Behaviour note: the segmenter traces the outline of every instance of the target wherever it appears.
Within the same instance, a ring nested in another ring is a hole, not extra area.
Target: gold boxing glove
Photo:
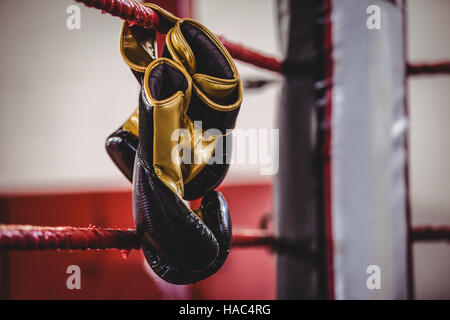
[[[183,166],[183,174],[185,186],[185,199],[196,199],[208,191],[216,188],[222,181],[227,173],[231,157],[231,131],[234,127],[242,100],[242,84],[236,67],[231,56],[222,44],[206,27],[191,19],[182,19],[177,21],[175,25],[167,34],[163,55],[183,65],[192,77],[192,96],[185,119],[184,128],[190,132],[191,140],[191,159],[202,160]],[[215,162],[209,163],[213,156]]]
[[[229,53],[212,33],[196,21],[189,19],[180,20],[173,16],[154,8],[162,18],[166,27],[175,21],[174,27],[168,31],[163,55],[183,64],[191,75],[193,80],[193,97],[188,109],[183,128],[188,132],[188,139],[184,142],[189,144],[190,153],[189,160],[182,165],[185,188],[184,198],[190,200],[200,198],[205,193],[216,188],[223,180],[228,170],[231,154],[231,142],[232,138],[229,130],[233,130],[242,100],[242,85],[235,65]],[[132,168],[129,161],[119,161],[129,155],[128,159],[132,159],[135,149],[125,142],[137,140],[128,132],[138,135],[136,123],[138,111],[135,112],[120,129],[111,135],[108,141],[116,141],[119,133],[123,134],[120,130],[126,130],[128,136],[122,140],[123,151],[108,152],[115,162],[131,182]],[[129,55],[124,55],[124,59],[137,74],[135,65],[129,63]],[[142,57],[142,50],[132,56]],[[211,128],[216,130],[211,133]]]
[[[156,33],[154,30],[149,30],[136,25],[130,26],[127,21],[123,22],[120,37],[120,50],[123,60],[129,67],[140,84],[141,84],[146,69],[149,64],[157,58]],[[129,118],[115,131],[106,139],[105,147],[109,156],[120,170],[130,182],[132,182],[133,170],[135,155],[138,144],[139,124],[139,108],[136,108]],[[168,12],[153,4],[143,3],[143,5],[152,9],[158,14],[160,22],[159,27],[167,32],[174,25],[178,18]]]

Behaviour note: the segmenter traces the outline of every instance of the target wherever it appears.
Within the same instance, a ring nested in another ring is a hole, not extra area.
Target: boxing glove
[[[157,50],[155,41],[156,37],[155,31],[145,29],[136,25],[131,27],[129,26],[128,22],[123,22],[120,37],[120,50],[123,60],[130,68],[139,83],[141,83],[147,66],[151,62],[156,59],[156,54]],[[139,108],[136,108],[130,117],[115,131],[106,139],[105,144],[106,151],[112,160],[129,181],[132,182],[133,168],[136,151],[138,144]]]
[[[199,198],[205,193],[216,188],[223,180],[228,170],[231,156],[231,144],[232,140],[231,131],[234,127],[242,101],[242,84],[236,67],[231,56],[219,40],[206,27],[191,19],[179,19],[167,34],[165,45],[162,56],[168,57],[184,66],[192,78],[192,98],[188,108],[184,127],[189,129],[193,138],[191,141],[192,159],[202,158],[202,161],[184,167],[185,191],[185,199],[191,200]],[[212,129],[216,132],[209,133]],[[215,161],[210,161],[213,156]]]
[[[154,61],[147,67],[143,80],[139,103],[139,142],[135,159],[133,183],[133,214],[137,232],[141,240],[144,254],[149,265],[158,276],[169,282],[177,284],[185,284],[197,282],[216,272],[224,262],[230,250],[231,242],[231,223],[226,202],[221,193],[213,191],[206,194],[199,209],[193,212],[183,200],[184,184],[179,148],[181,136],[174,135],[183,125],[192,93],[192,80],[184,68],[172,60],[161,58]]]
[[[216,188],[223,180],[228,170],[230,161],[232,136],[229,130],[234,128],[235,123],[242,100],[242,85],[235,65],[230,55],[220,42],[212,33],[199,23],[189,19],[181,20],[173,16],[163,19],[168,26],[175,21],[174,27],[168,31],[163,55],[183,64],[192,75],[193,83],[193,98],[188,110],[188,115],[185,119],[184,127],[189,133],[191,154],[188,163],[184,162],[182,168],[185,184],[184,198],[188,200],[198,199],[207,192]],[[125,141],[135,141],[134,137],[128,137],[121,145],[128,146],[129,151],[116,152],[118,148],[114,148],[115,159],[130,155],[127,159],[131,159],[135,149],[131,143],[126,144]],[[128,165],[127,168],[121,168],[129,180],[131,179],[132,166]],[[115,141],[120,131],[116,131],[109,137],[108,141]],[[120,169],[120,163],[129,163],[129,161],[114,160]],[[161,17],[168,17],[166,13],[156,10]],[[208,129],[210,134],[204,134]],[[110,157],[114,157],[110,151]],[[216,130],[211,134],[212,129]]]
[[[150,62],[157,58],[156,32],[136,25],[131,26],[125,21],[122,25],[119,46],[123,61],[127,64],[139,83],[141,83],[146,69]],[[106,151],[112,160],[129,181],[132,182],[134,160],[138,143],[138,128],[139,108],[136,108],[129,118],[115,131],[106,139],[105,144]],[[160,21],[159,28],[161,32],[167,32],[175,23],[179,18],[153,4],[143,3],[143,5],[152,9],[157,13]]]

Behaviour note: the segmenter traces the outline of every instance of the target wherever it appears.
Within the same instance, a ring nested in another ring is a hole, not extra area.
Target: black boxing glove
[[[231,223],[226,201],[219,192],[206,193],[199,210],[192,211],[183,200],[184,185],[179,148],[181,135],[176,140],[173,133],[182,128],[187,107],[191,99],[192,81],[184,68],[171,60],[160,58],[150,64],[145,73],[139,103],[139,143],[135,160],[133,184],[133,213],[137,231],[142,243],[144,254],[148,263],[157,275],[166,281],[177,284],[193,283],[203,279],[216,272],[224,262],[229,252],[231,244]]]

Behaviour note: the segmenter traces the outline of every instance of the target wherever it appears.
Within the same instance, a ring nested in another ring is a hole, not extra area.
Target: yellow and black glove
[[[167,35],[163,55],[183,65],[192,77],[192,98],[187,110],[187,115],[184,119],[183,127],[190,137],[184,142],[189,144],[190,153],[188,163],[182,163],[182,169],[185,185],[184,199],[191,200],[200,198],[207,192],[215,189],[223,180],[228,170],[231,157],[231,131],[234,127],[242,100],[242,84],[234,62],[228,52],[214,35],[202,25],[192,19],[179,19],[153,5],[149,5],[157,12],[167,29],[171,26]],[[132,180],[132,171],[131,160],[136,149],[138,130],[137,120],[138,109],[123,125],[107,139],[106,147],[111,158],[130,181]],[[130,67],[137,78],[141,79],[143,68],[147,62],[153,59],[148,48],[152,34],[147,31],[147,36],[142,28],[131,32],[136,27],[128,28],[125,22],[122,32],[121,50],[124,60]]]
[[[169,282],[177,284],[195,283],[215,273],[224,263],[230,250],[231,242],[231,222],[226,201],[219,192],[211,191],[204,195],[200,209],[194,211],[189,208],[183,199],[185,187],[181,163],[181,156],[178,147],[182,142],[180,137],[174,140],[172,134],[184,126],[186,114],[192,95],[192,80],[184,67],[167,58],[160,58],[149,64],[143,78],[139,104],[139,142],[134,166],[133,189],[133,213],[137,231],[141,239],[143,250],[148,263],[157,275]]]

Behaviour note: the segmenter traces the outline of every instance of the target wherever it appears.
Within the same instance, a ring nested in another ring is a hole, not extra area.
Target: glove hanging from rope
[[[169,282],[180,284],[194,283],[214,274],[224,263],[229,253],[231,244],[231,222],[226,202],[221,194],[213,191],[223,179],[228,169],[229,156],[226,139],[231,143],[231,136],[227,130],[233,129],[242,99],[242,85],[236,68],[229,54],[221,44],[206,28],[192,20],[181,20],[153,5],[148,5],[157,12],[168,33],[163,55],[167,57],[154,61],[156,50],[154,32],[124,23],[121,36],[121,51],[123,58],[142,87],[139,107],[122,126],[107,139],[106,148],[112,159],[133,184],[133,212],[138,233],[142,240],[145,257],[157,275]],[[182,199],[196,199],[203,196],[201,208],[193,212]],[[179,136],[174,139],[173,133],[182,128]],[[183,51],[190,52],[189,59],[184,58]],[[133,169],[133,162],[135,154],[136,161]],[[185,67],[192,73],[192,79]],[[184,66],[183,61],[190,62]],[[202,121],[201,125],[194,121]]]
[[[147,67],[143,80],[139,104],[139,142],[135,161],[133,183],[133,213],[137,231],[141,239],[144,254],[149,264],[156,274],[166,281],[177,284],[195,283],[215,273],[224,263],[231,247],[231,222],[226,202],[220,192],[212,191],[204,195],[200,209],[192,211],[183,200],[184,182],[181,164],[181,156],[177,148],[180,140],[174,140],[172,134],[183,125],[192,94],[192,80],[184,67],[167,58],[158,58]]]
[[[123,60],[127,64],[141,86],[146,68],[156,58],[156,32],[137,26],[130,27],[128,23],[123,22],[120,38],[120,50]],[[136,152],[138,146],[139,106],[131,115],[121,127],[120,127],[107,138],[105,144],[106,150],[111,159],[130,182],[132,183],[133,169]]]
[[[124,61],[128,66],[140,84],[142,84],[145,71],[148,65],[157,58],[156,35],[156,31],[147,29],[137,25],[131,26],[127,21],[123,22],[120,37],[120,52]],[[105,146],[108,154],[119,169],[131,183],[132,181],[134,162],[136,151],[138,144],[139,106],[125,122],[125,123],[109,136],[106,140]],[[155,5],[145,3],[141,4],[152,9],[157,13],[161,25],[166,32],[174,25],[178,18]]]
[[[242,85],[235,65],[229,53],[212,33],[196,21],[189,19],[179,19],[156,6],[147,4],[158,13],[160,19],[166,27],[173,25],[167,35],[163,56],[170,58],[184,65],[193,78],[193,95],[183,125],[183,129],[188,132],[191,152],[190,157],[190,163],[182,163],[182,169],[185,186],[184,199],[191,200],[200,198],[207,192],[215,189],[223,180],[228,170],[231,154],[231,133],[226,129],[233,129],[242,100]],[[106,147],[111,158],[130,181],[132,176],[132,161],[137,145],[138,126],[137,109],[123,126],[116,131],[107,139]],[[140,81],[146,61],[151,60],[152,56],[144,53],[152,50],[147,49],[152,38],[151,32],[136,26],[130,28],[124,23],[121,39],[121,51],[125,62],[129,65],[136,77]],[[135,31],[127,34],[127,30]]]

